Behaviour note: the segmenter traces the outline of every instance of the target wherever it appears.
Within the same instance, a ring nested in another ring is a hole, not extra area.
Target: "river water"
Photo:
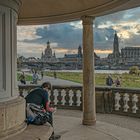
[[[127,73],[130,71],[128,70],[95,70],[95,73],[103,73],[112,74],[116,73],[117,74]],[[82,70],[55,70],[57,72],[82,72]],[[31,70],[29,69],[23,69],[20,71],[28,72]],[[50,70],[46,69],[45,71],[54,71],[54,70]]]
[[[130,71],[128,70],[95,70],[95,73],[105,73],[112,74],[116,73],[117,74],[128,73]],[[56,70],[56,72],[82,72],[82,70]]]

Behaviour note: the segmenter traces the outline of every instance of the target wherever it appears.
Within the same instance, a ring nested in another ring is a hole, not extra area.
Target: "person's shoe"
[[[59,135],[54,135],[56,134],[52,135],[49,139],[50,140],[57,140],[61,138],[61,136]]]

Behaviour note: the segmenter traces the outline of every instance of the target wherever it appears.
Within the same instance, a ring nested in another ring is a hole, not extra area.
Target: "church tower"
[[[82,58],[82,48],[79,44],[78,51],[78,57]]]
[[[50,42],[48,40],[47,44],[47,48],[45,50],[45,57],[47,58],[51,58],[52,56],[52,49],[50,47]]]
[[[113,53],[115,58],[120,56],[119,47],[118,37],[116,32],[115,32],[113,46]]]
[[[119,50],[119,43],[117,33],[115,32],[113,46],[113,52],[114,62],[117,63],[119,62],[120,53]]]
[[[45,49],[43,54],[43,51],[42,54],[41,60],[44,62],[56,62],[57,60],[56,55],[55,57],[55,53],[56,52],[52,53],[51,45],[50,47],[50,43],[48,40],[47,45]]]

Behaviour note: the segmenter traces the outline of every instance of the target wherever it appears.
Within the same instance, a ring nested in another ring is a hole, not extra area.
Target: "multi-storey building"
[[[130,66],[133,65],[140,65],[140,47],[126,47],[121,49],[121,52],[119,52],[119,44],[118,37],[115,31],[113,46],[113,53],[108,55],[108,61],[110,64],[119,65],[121,64]]]
[[[140,47],[124,47],[126,48],[122,48],[121,51],[121,60],[123,64],[132,65],[140,65]]]

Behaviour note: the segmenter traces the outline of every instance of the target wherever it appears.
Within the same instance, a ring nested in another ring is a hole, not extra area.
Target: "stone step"
[[[48,140],[50,137],[53,131],[53,128],[48,124],[44,124],[46,125],[28,125],[26,129],[22,132],[14,136],[8,138],[5,140]]]

